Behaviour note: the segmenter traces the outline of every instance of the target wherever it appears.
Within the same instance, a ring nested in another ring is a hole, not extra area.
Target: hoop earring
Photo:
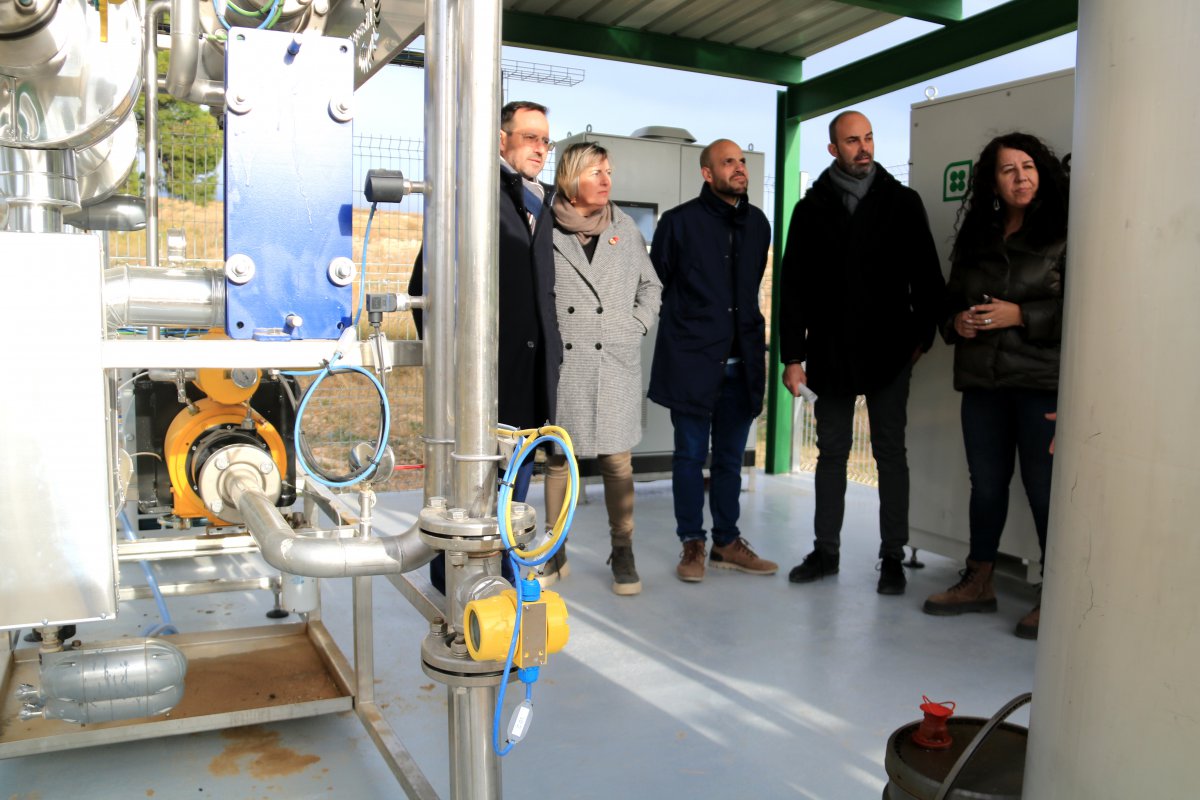
[[[998,197],[993,199],[993,211],[999,212],[1001,207]]]

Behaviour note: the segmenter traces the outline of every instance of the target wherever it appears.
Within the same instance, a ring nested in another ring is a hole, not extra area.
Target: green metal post
[[[770,351],[767,393],[767,431],[765,469],[771,475],[791,470],[793,398],[782,385],[782,368],[779,358],[779,346],[780,282],[783,251],[793,208],[800,197],[800,120],[788,116],[787,91],[780,91],[778,98],[776,143],[774,225],[772,281]]]

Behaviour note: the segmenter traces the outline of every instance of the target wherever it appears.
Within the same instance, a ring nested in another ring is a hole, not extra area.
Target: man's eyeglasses
[[[540,142],[549,151],[554,151],[555,142],[546,137],[531,133],[504,131],[508,136],[517,136],[525,146],[533,146]]]

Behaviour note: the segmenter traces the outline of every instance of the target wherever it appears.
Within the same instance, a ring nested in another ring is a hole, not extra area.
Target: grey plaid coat
[[[612,204],[612,224],[598,239],[593,261],[589,262],[576,235],[554,229],[556,312],[564,349],[557,398],[556,423],[570,433],[577,456],[620,453],[629,450],[641,440],[641,405],[644,394],[641,364],[641,341],[657,321],[662,287],[648,257],[646,245],[634,221]]]

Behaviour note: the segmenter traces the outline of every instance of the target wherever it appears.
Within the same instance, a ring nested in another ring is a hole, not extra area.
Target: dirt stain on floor
[[[253,777],[260,780],[296,774],[320,760],[319,756],[302,754],[280,745],[281,733],[258,726],[248,726],[221,731],[221,736],[230,741],[222,753],[213,759],[208,770],[217,777],[238,775],[244,766]]]

